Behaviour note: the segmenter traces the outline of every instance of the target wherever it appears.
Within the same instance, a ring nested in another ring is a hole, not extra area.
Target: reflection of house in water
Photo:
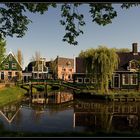
[[[33,103],[37,103],[41,104],[45,103],[45,94],[43,93],[35,93],[34,95],[33,93],[32,102]]]
[[[66,102],[74,100],[73,99],[73,94],[68,92],[63,92],[65,91],[61,92],[63,91],[59,92],[55,92],[48,94],[48,98],[47,96],[45,100],[45,94],[43,93],[39,93],[33,94],[32,103],[46,103],[44,102],[49,103],[53,103],[57,104]]]
[[[73,99],[73,94],[68,92],[62,91],[61,92],[57,92],[53,94],[52,98],[48,98],[48,103],[57,103],[55,104],[64,103],[70,101],[74,100]]]
[[[0,110],[0,114],[10,123],[11,123],[19,111],[20,109],[20,104],[13,104],[11,105],[7,105],[1,108]]]
[[[110,103],[91,102],[79,101],[75,104],[74,109],[74,127],[79,126],[85,127],[86,129],[98,130],[105,130],[110,132],[111,131],[128,131],[137,130],[139,126],[140,127],[139,115],[140,104],[136,103],[113,103],[114,102]]]

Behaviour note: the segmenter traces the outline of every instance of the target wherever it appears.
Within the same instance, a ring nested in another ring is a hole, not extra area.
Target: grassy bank
[[[19,100],[23,98],[25,93],[28,92],[26,90],[22,89],[19,87],[14,86],[12,87],[6,87],[1,89],[0,92],[0,106],[2,106],[11,102],[13,102]]]
[[[78,98],[85,98],[89,99],[87,98],[91,99],[89,98],[96,99],[107,99],[112,100],[112,99],[117,97],[122,98],[126,98],[124,97],[131,98],[140,98],[140,93],[139,91],[131,90],[132,91],[124,90],[115,90],[111,91],[111,89],[108,93],[104,94],[102,92],[98,91],[98,92],[95,90],[84,90],[80,91],[75,91],[75,92],[74,96]]]

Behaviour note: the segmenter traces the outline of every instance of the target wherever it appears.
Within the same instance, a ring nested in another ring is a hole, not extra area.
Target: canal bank
[[[85,90],[84,92],[84,90],[79,92],[78,91],[74,91],[74,98],[85,99],[91,99],[102,100],[119,102],[123,101],[122,102],[132,101],[130,102],[136,101],[140,101],[140,92],[138,91],[133,91],[135,90],[129,91],[122,90],[116,91],[111,91],[108,93],[104,94],[100,92],[98,92],[94,90]]]
[[[9,87],[3,86],[0,90],[0,106],[2,106],[15,101],[21,100],[24,96],[24,95],[27,91],[24,89],[19,88],[21,87],[13,86],[7,86]]]

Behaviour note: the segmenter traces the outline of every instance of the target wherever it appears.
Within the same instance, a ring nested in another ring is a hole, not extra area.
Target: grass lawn
[[[0,89],[0,106],[2,106],[11,102],[13,102],[19,100],[24,97],[24,95],[27,91],[23,89],[22,89],[19,87],[14,86],[12,87],[7,87]]]

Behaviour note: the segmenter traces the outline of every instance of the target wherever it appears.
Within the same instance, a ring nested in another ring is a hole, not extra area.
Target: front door
[[[120,75],[119,74],[115,74],[113,77],[113,88],[120,88]]]

